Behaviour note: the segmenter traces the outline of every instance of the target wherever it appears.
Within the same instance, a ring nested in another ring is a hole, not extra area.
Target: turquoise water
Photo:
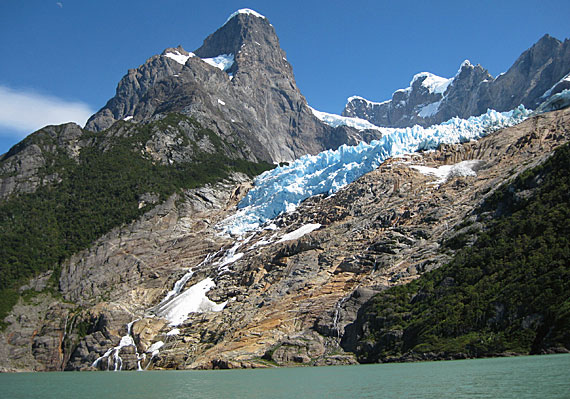
[[[311,398],[538,398],[570,398],[570,355],[550,355],[509,358],[481,359],[453,361],[308,368],[208,371],[179,371],[38,373],[0,374],[0,398],[59,398],[63,399],[114,398],[128,399],[133,398],[212,398],[292,398],[296,399]]]

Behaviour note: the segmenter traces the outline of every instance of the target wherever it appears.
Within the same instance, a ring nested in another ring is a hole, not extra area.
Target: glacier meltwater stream
[[[230,265],[242,258],[248,250],[272,243],[296,239],[322,226],[318,224],[308,224],[292,232],[280,235],[276,232],[269,241],[261,240],[248,247],[249,242],[258,231],[265,229],[276,230],[276,226],[270,222],[283,212],[292,211],[305,199],[318,194],[333,194],[366,173],[372,171],[389,158],[424,150],[436,149],[438,145],[458,143],[480,138],[495,130],[520,123],[530,115],[530,111],[521,106],[514,110],[502,113],[491,110],[480,116],[467,119],[454,118],[441,124],[425,128],[418,126],[400,129],[378,128],[383,134],[382,139],[353,146],[344,145],[336,150],[328,150],[315,155],[306,155],[285,166],[280,166],[257,177],[252,188],[238,206],[238,210],[216,226],[221,234],[235,238],[235,242],[230,247],[208,255],[201,263],[191,268],[178,280],[160,303],[147,311],[148,315],[168,320],[171,328],[166,337],[179,334],[178,326],[184,322],[190,313],[214,312],[223,310],[228,301],[216,304],[205,295],[215,286],[214,276],[207,277],[185,289],[186,285],[197,271],[206,266],[213,266],[218,275],[231,272]],[[165,342],[156,340],[143,354],[139,354],[132,332],[132,326],[138,319],[127,324],[127,334],[122,337],[118,345],[109,349],[93,363],[93,367],[99,368],[102,361],[107,359],[107,370],[121,371],[123,362],[120,356],[120,349],[131,346],[135,347],[139,370],[143,369],[141,365],[147,358],[147,353],[151,356],[145,367],[149,366]],[[325,123],[345,123],[347,118],[326,114]],[[450,172],[435,170],[426,172],[436,174]],[[455,169],[469,167],[462,164]],[[338,320],[335,313],[335,327]]]

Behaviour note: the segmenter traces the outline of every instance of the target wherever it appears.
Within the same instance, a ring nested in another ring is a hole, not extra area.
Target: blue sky
[[[163,0],[159,1],[79,0],[0,1],[0,129],[0,155],[31,132],[49,123],[59,123],[69,120],[84,123],[87,116],[101,108],[114,94],[117,83],[129,68],[135,68],[165,48],[180,45],[190,51],[197,49],[205,37],[221,26],[232,12],[241,8],[251,8],[266,16],[274,26],[293,69],[299,87],[311,106],[319,110],[335,113],[341,112],[349,95],[359,95],[374,101],[388,100],[396,89],[406,87],[415,73],[428,71],[444,77],[453,77],[463,59],[482,65],[494,76],[508,69],[520,54],[546,33],[563,40],[570,37],[570,4],[569,0],[517,1],[338,1],[295,0],[283,1],[201,1]]]

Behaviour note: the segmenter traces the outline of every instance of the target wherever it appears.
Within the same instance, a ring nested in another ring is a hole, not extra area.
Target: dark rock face
[[[507,72],[494,79],[481,65],[473,66],[467,61],[462,64],[457,74],[445,89],[430,91],[428,81],[430,77],[425,78],[426,73],[416,75],[409,88],[395,92],[391,100],[380,103],[374,103],[359,97],[351,97],[342,115],[363,118],[379,126],[396,127],[406,127],[416,125],[427,126],[440,123],[456,116],[463,118],[482,114],[489,108],[499,111],[508,111],[521,104],[528,108],[535,109],[550,96],[570,87],[570,81],[564,80],[570,71],[570,40],[560,41],[546,34],[535,44],[521,55]]]
[[[83,131],[79,126],[73,123],[56,126],[48,126],[31,135],[16,145],[8,152],[0,157],[0,199],[4,199],[13,194],[34,192],[41,185],[57,182],[61,178],[55,173],[42,176],[38,173],[40,169],[50,165],[50,160],[62,153],[69,158],[76,159],[79,154],[79,149],[83,144],[81,137]]]
[[[97,131],[104,130],[117,120],[132,117],[132,122],[140,122],[158,118],[169,112],[177,111],[191,115],[221,136],[236,135],[248,146],[257,159],[275,162],[291,160],[308,153],[315,153],[347,143],[356,143],[360,137],[355,130],[345,127],[333,128],[324,124],[314,117],[296,85],[291,65],[287,61],[273,27],[266,19],[249,14],[238,14],[206,39],[201,47],[192,54],[179,47],[175,49],[167,49],[159,56],[153,56],[146,63],[135,70],[131,70],[119,83],[115,97],[88,121],[86,128]],[[204,61],[224,55],[234,62],[222,69]]]
[[[133,116],[141,100],[151,87],[159,81],[180,72],[182,65],[171,59],[163,56],[156,55],[152,57],[137,69],[130,69],[118,84],[115,97],[109,100],[103,109],[98,112],[89,119],[86,125],[86,129],[94,131],[99,131],[107,129],[116,121],[129,116]]]

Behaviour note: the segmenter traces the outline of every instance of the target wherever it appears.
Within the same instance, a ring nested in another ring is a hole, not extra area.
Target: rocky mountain
[[[362,362],[493,355],[506,352],[535,353],[570,350],[567,340],[568,318],[553,316],[552,309],[567,309],[567,251],[550,235],[536,239],[555,249],[549,263],[558,269],[537,268],[526,286],[508,284],[511,299],[484,298],[486,316],[476,320],[496,327],[493,337],[520,330],[526,344],[471,351],[457,346],[461,335],[414,335],[414,327],[433,314],[427,305],[455,289],[474,286],[452,267],[489,232],[518,206],[551,197],[547,214],[563,222],[567,219],[567,199],[556,209],[547,187],[565,187],[565,169],[548,163],[564,157],[570,138],[567,80],[559,78],[536,114],[521,107],[432,126],[394,129],[310,109],[296,87],[291,68],[267,19],[252,10],[239,10],[193,54],[181,48],[169,48],[126,75],[118,85],[116,96],[91,118],[85,130],[74,124],[46,127],[28,136],[0,159],[0,371],[202,369],[347,364]],[[465,63],[453,82],[423,73],[402,96],[443,104],[449,96],[486,76],[483,70]],[[547,305],[517,306],[529,287],[547,292]],[[536,50],[526,64],[538,69]],[[399,307],[379,306],[395,296]],[[374,142],[346,146],[363,138]],[[266,162],[291,161],[278,167]]]
[[[465,118],[484,113],[488,109],[503,111],[510,110],[521,104],[530,109],[534,109],[550,96],[568,88],[570,84],[570,40],[561,41],[546,34],[535,44],[518,58],[509,70],[495,78],[479,65],[474,66],[468,60],[463,63],[454,77],[449,79],[439,77],[427,72],[420,73],[414,76],[408,88],[396,91],[390,100],[378,103],[369,101],[361,97],[350,97],[343,112],[344,116],[363,118],[378,126],[393,127],[403,127],[416,125],[427,126],[443,122],[453,117]]]
[[[180,112],[194,117],[202,124],[222,137],[233,135],[239,137],[248,148],[251,157],[269,162],[289,161],[308,153],[315,153],[347,143],[356,144],[361,137],[357,131],[344,126],[335,128],[322,123],[314,117],[296,85],[292,68],[279,44],[278,38],[273,27],[265,17],[250,11],[233,14],[224,25],[206,39],[200,48],[190,53],[181,48],[168,48],[160,55],[153,56],[137,69],[132,69],[119,82],[115,96],[101,110],[91,117],[86,126],[87,130],[100,131],[109,127],[118,120],[125,119],[137,123],[158,118],[170,112]]]
[[[469,242],[487,225],[477,217],[476,209],[504,182],[541,163],[570,138],[568,109],[534,117],[519,125],[495,132],[473,143],[441,145],[438,150],[390,160],[332,196],[315,196],[303,202],[295,211],[282,214],[269,225],[241,237],[220,235],[220,224],[235,212],[235,205],[251,184],[245,176],[236,174],[224,182],[179,192],[145,212],[138,220],[114,229],[97,240],[88,248],[75,253],[62,263],[56,291],[47,289],[52,273],[40,274],[21,289],[25,294],[6,319],[1,356],[5,369],[97,369],[271,367],[277,365],[351,364],[357,361],[346,342],[359,338],[346,328],[357,320],[359,309],[375,295],[392,286],[405,284],[449,262],[461,247],[445,244],[454,241]],[[529,333],[541,326],[531,323]]]

